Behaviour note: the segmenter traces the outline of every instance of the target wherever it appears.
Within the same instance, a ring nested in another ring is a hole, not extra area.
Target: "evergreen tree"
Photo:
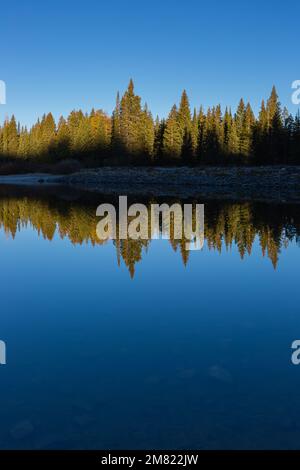
[[[239,140],[238,138],[235,119],[233,119],[231,111],[226,108],[224,116],[223,125],[223,138],[224,158],[226,155],[226,160],[229,161],[235,162],[236,155],[239,153]]]
[[[238,106],[235,117],[235,121],[237,132],[238,139],[239,143],[239,152],[242,158],[247,154],[247,140],[245,124],[245,118],[246,110],[245,105],[243,99],[241,99]]]
[[[298,111],[294,121],[293,133],[292,148],[292,163],[296,164],[300,164],[300,112]]]
[[[42,155],[47,156],[53,152],[54,144],[55,146],[56,125],[53,117],[51,113],[49,113],[45,116],[44,114],[42,121],[41,122],[40,130],[41,134],[40,139],[41,137],[41,142],[39,148],[40,151]]]
[[[208,108],[205,124],[204,150],[204,161],[211,164],[214,164],[218,162],[221,151],[221,135],[220,131],[221,125],[221,121],[220,108],[213,107],[212,109]]]
[[[147,157],[152,159],[154,155],[154,143],[155,135],[154,124],[153,119],[151,113],[148,109],[147,104],[145,104],[144,108],[141,114],[140,129],[140,149],[142,154]]]
[[[18,155],[19,158],[26,159],[31,156],[30,155],[30,136],[26,127],[21,129],[19,136]]]
[[[76,153],[79,158],[84,158],[86,155],[91,153],[92,132],[88,116],[84,116],[80,121],[79,126],[74,138],[74,148],[76,149]]]
[[[4,124],[3,133],[3,155],[5,156],[16,157],[18,153],[18,134],[16,121],[14,115],[13,115],[10,120],[7,119]]]
[[[56,151],[58,158],[65,159],[69,157],[70,153],[70,131],[67,123],[65,119],[61,116],[59,120],[56,141]]]
[[[191,125],[191,132],[192,150],[192,154],[194,161],[196,158],[197,154],[198,140],[199,126],[199,122],[196,109],[195,107],[194,110]]]
[[[158,162],[163,158],[163,152],[164,134],[166,126],[166,122],[163,118],[160,122],[158,115],[155,121],[154,132],[154,159],[157,163]]]
[[[180,161],[183,139],[181,129],[178,118],[178,114],[176,104],[172,108],[170,113],[167,119],[163,139],[163,153],[166,159],[173,159],[177,161]]]
[[[141,109],[141,98],[134,93],[134,85],[132,80],[130,80],[127,90],[123,96],[121,100],[120,107],[120,129],[121,141],[125,151],[129,155],[135,156],[141,152],[140,131],[142,110]]]
[[[181,149],[181,153],[182,161],[186,163],[188,163],[192,162],[194,153],[193,140],[191,131],[190,131],[186,129],[183,137],[183,141]]]
[[[182,157],[185,161],[189,161],[193,158],[192,125],[191,113],[188,96],[187,95],[186,90],[183,90],[177,115],[177,119],[180,132],[181,136],[181,151]]]
[[[283,131],[282,114],[280,104],[278,98],[277,92],[275,86],[273,86],[270,97],[267,103],[268,132],[268,159],[270,163],[279,163],[282,157],[283,149]]]
[[[111,141],[111,122],[108,116],[101,110],[95,111],[93,109],[90,115],[91,143],[91,151],[95,153],[95,155],[103,157],[109,152]]]
[[[196,159],[199,163],[203,162],[205,154],[205,150],[206,130],[206,120],[207,120],[202,106],[201,106],[199,111],[198,118],[198,133],[197,142]]]
[[[112,151],[117,153],[121,151],[122,149],[121,135],[120,116],[121,112],[120,107],[120,100],[119,91],[117,94],[115,108],[112,115],[112,122],[111,127],[112,125],[111,138],[111,143]]]
[[[254,158],[256,163],[263,163],[266,157],[268,150],[268,115],[264,100],[263,100],[261,104],[258,120],[254,125],[253,140]]]
[[[242,98],[239,103],[235,115],[227,107],[223,117],[220,105],[208,109],[206,115],[201,106],[198,115],[195,109],[192,116],[186,90],[182,93],[179,108],[173,106],[166,120],[157,118],[154,124],[150,109],[145,105],[142,109],[140,96],[135,95],[133,81],[131,80],[121,100],[118,93],[115,108],[111,117],[101,110],[92,110],[89,114],[85,114],[80,110],[71,112],[67,118],[60,118],[57,126],[51,113],[44,114],[29,130],[16,123],[15,117],[7,118],[0,130],[0,154],[2,158],[10,158],[39,159],[47,162],[57,159],[90,157],[99,162],[109,156],[117,158],[123,155],[136,162],[146,163],[167,160],[171,163],[189,162],[215,164],[234,162],[263,164],[300,163],[300,122],[299,113],[294,119],[285,107],[282,111],[275,86],[273,87],[267,103],[262,102],[258,118],[255,117],[250,104],[245,105]]]

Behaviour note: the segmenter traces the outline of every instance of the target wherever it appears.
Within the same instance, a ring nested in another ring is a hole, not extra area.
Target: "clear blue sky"
[[[277,86],[281,102],[295,114],[298,108],[291,103],[291,82],[300,78],[299,55],[300,7],[298,2],[260,0],[240,2],[236,1],[156,0],[149,2],[136,1],[56,0],[42,2],[18,0],[1,4],[1,24],[0,28],[1,52],[0,79],[7,83],[7,105],[0,107],[0,120],[13,113],[23,123],[30,124],[45,112],[52,111],[54,115],[65,114],[75,108],[89,110],[93,107],[102,108],[108,112],[112,111],[117,90],[124,91],[131,76],[135,80],[136,90],[149,105],[154,114],[166,115],[173,103],[178,101],[182,89],[186,88],[192,105],[212,105],[218,102],[235,107],[241,96],[251,101],[256,112],[262,98],[267,97],[273,84]]]

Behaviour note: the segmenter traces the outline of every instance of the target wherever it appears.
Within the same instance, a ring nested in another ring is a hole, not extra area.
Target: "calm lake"
[[[202,251],[186,251],[183,240],[121,241],[100,242],[96,235],[96,207],[103,202],[113,202],[111,197],[69,191],[55,187],[42,191],[0,186],[1,314],[0,337],[6,344],[7,364],[0,366],[1,392],[0,449],[223,449],[300,448],[300,366],[291,364],[292,342],[300,337],[300,205],[229,201],[194,201],[205,205],[205,239]]]

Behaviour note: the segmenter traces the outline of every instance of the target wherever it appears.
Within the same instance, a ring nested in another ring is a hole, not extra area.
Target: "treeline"
[[[183,90],[179,106],[174,105],[166,119],[153,118],[146,104],[142,106],[141,99],[134,91],[132,79],[123,97],[117,96],[115,109],[110,117],[101,110],[92,110],[89,114],[73,110],[67,118],[61,117],[57,124],[50,112],[29,129],[18,124],[14,116],[6,120],[0,130],[0,157],[6,160],[13,159],[52,163],[71,158],[85,162],[92,161],[99,164],[251,164],[300,164],[300,113],[293,117],[286,108],[282,109],[274,86],[268,101],[262,101],[259,116],[255,116],[250,105],[241,99],[235,113],[228,107],[223,112],[220,105],[209,108],[204,112],[203,106],[191,112],[187,93]]]

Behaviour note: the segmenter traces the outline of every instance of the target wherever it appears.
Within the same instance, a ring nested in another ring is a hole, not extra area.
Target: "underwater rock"
[[[209,369],[209,376],[217,380],[228,383],[232,382],[232,376],[230,372],[221,366],[215,365]]]
[[[32,424],[29,420],[25,420],[17,423],[10,431],[11,436],[15,439],[22,439],[32,434],[34,430],[34,426]]]

